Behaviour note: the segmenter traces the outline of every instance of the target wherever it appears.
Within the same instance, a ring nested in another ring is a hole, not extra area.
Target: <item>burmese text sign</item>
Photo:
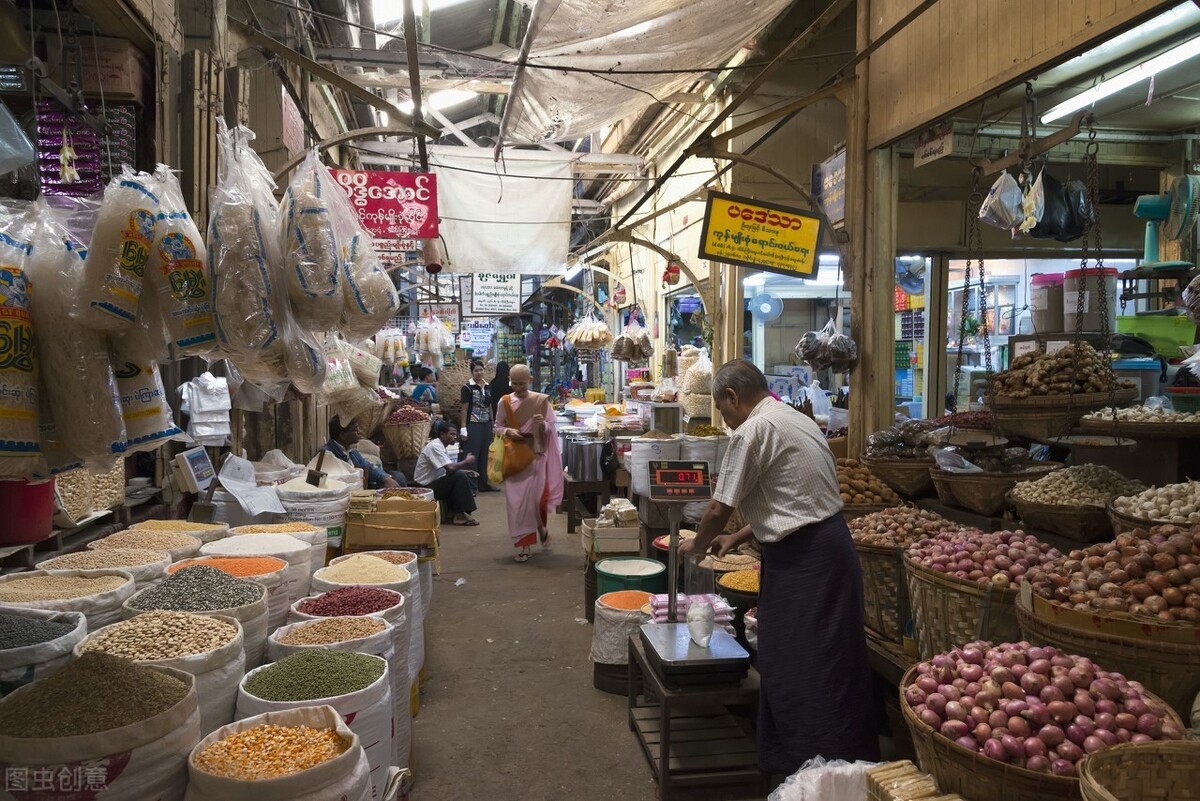
[[[774,204],[716,192],[709,192],[700,244],[699,257],[712,260],[782,273],[804,278],[816,278],[818,266],[818,249],[822,236],[822,221],[819,215]]]
[[[331,170],[335,179],[347,194],[364,228],[378,239],[424,239],[435,238],[439,235],[436,176],[430,173],[417,173],[353,170]]]
[[[472,274],[471,313],[490,315],[515,314],[521,312],[521,277],[519,273],[490,273],[483,272]]]

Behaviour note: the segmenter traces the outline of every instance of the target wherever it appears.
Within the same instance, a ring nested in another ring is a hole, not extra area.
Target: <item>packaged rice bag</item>
[[[399,296],[391,276],[383,270],[369,234],[360,229],[350,236],[346,257],[343,263],[343,279],[342,287],[344,303],[339,331],[352,342],[372,336],[382,329],[399,310]]]
[[[126,435],[123,450],[126,455],[136,452],[156,450],[170,440],[190,441],[189,437],[175,424],[157,364],[139,359],[116,348],[113,359]]]
[[[32,474],[40,464],[40,437],[38,425],[38,375],[31,310],[31,284],[26,270],[32,250],[31,237],[34,215],[27,204],[15,202],[0,206],[0,479],[20,479]]]
[[[337,327],[343,312],[343,293],[341,288],[342,256],[335,230],[335,214],[333,204],[339,201],[346,203],[344,192],[321,163],[314,149],[296,171],[284,194],[280,208],[281,242],[288,294],[296,320],[305,329],[315,332],[330,331]]]

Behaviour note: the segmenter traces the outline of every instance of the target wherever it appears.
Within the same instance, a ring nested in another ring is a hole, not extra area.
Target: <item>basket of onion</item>
[[[1059,557],[1058,551],[1021,531],[984,532],[968,529],[955,532],[946,532],[914,542],[905,553],[904,565],[915,633],[922,658],[945,652],[959,643],[983,637],[997,641],[1014,641],[1021,637],[1015,613],[1016,586],[1030,568]]]
[[[1200,531],[1168,524],[1117,536],[1113,541],[1074,551],[1028,573],[1032,597],[1017,604],[1017,618],[1025,636],[1072,651],[1086,653],[1136,679],[1177,710],[1188,710],[1200,689]]]
[[[1177,741],[1167,740],[1136,744],[1124,744],[1090,755],[1078,765],[1083,801],[1200,801],[1200,741]]]
[[[862,567],[864,604],[864,621],[867,628],[884,639],[900,643],[909,617],[907,592],[904,582],[903,549],[918,540],[944,532],[960,530],[961,526],[930,511],[913,507],[897,506],[856,518],[848,523]]]
[[[922,768],[934,776],[941,791],[961,793],[975,801],[1044,801],[1081,798],[1076,766],[1084,757],[1126,742],[1144,743],[1183,738],[1183,722],[1162,700],[1119,673],[1109,672],[1090,659],[1024,641],[993,646],[988,641],[976,641],[912,666],[901,681],[901,705]]]

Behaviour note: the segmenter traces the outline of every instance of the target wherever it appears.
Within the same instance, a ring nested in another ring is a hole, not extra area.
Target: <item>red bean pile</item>
[[[380,588],[350,586],[332,590],[314,598],[303,601],[297,606],[297,610],[304,614],[322,617],[353,616],[374,613],[392,607],[401,602],[402,595],[393,591]]]
[[[401,406],[386,419],[385,425],[399,425],[426,422],[430,420],[429,415],[418,409],[408,406]]]

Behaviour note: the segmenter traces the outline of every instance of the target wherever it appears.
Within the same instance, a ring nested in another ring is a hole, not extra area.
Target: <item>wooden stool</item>
[[[591,495],[598,496],[598,508],[609,503],[610,497],[609,481],[605,480],[595,481],[574,481],[568,478],[564,482],[563,506],[568,517],[568,533],[574,533],[578,524],[581,523],[586,514],[578,500],[580,496]]]

